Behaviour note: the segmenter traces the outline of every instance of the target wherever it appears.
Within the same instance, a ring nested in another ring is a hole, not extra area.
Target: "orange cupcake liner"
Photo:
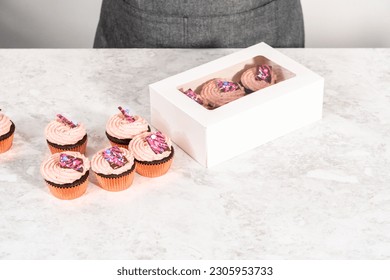
[[[151,164],[147,164],[137,161],[136,162],[136,172],[141,175],[145,177],[151,177],[151,178],[161,176],[167,173],[171,165],[173,160],[173,155],[170,159],[164,162],[156,164],[150,163]]]
[[[84,143],[76,147],[69,149],[61,149],[53,146],[49,143],[48,142],[48,146],[52,154],[65,152],[67,151],[71,151],[80,152],[81,154],[85,154],[86,150],[87,143],[87,139]]]
[[[112,147],[113,145],[113,147],[116,146],[121,147],[127,149],[128,149],[128,145],[119,144],[114,142],[110,140],[109,141]]]
[[[88,178],[86,178],[86,180],[82,183],[73,187],[66,188],[62,188],[54,186],[47,182],[46,183],[49,188],[49,189],[53,196],[60,199],[65,200],[70,200],[75,199],[81,196],[86,192],[88,184]]]
[[[132,185],[134,178],[135,172],[133,169],[130,173],[116,178],[107,178],[99,175],[95,173],[98,182],[100,187],[108,191],[115,192],[122,191],[127,189]]]
[[[14,133],[12,133],[9,137],[0,141],[0,153],[3,153],[9,150],[11,147],[13,143],[14,135]]]

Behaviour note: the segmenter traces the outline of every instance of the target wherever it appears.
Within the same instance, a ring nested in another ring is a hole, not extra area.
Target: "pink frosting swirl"
[[[135,136],[143,132],[148,131],[148,127],[149,125],[147,121],[141,117],[136,115],[133,116],[135,120],[134,122],[129,122],[121,112],[112,116],[107,122],[106,127],[106,131],[109,135],[119,139],[131,139]]]
[[[9,131],[10,133],[11,125],[12,125],[11,120],[7,116],[0,112],[0,136],[7,134]]]
[[[110,147],[101,150],[96,153],[91,160],[91,167],[94,172],[106,175],[111,175],[113,174],[118,175],[123,173],[131,169],[134,163],[134,158],[131,152],[128,150],[124,148],[119,147],[119,148],[128,161],[125,165],[116,169],[113,169],[110,165],[108,161],[103,157],[103,152]]]
[[[86,134],[85,126],[81,123],[77,126],[73,128],[57,120],[53,120],[46,127],[45,132],[46,138],[49,142],[60,145],[69,145],[74,144],[81,140]]]
[[[204,104],[211,108],[216,108],[223,105],[235,100],[245,95],[245,92],[241,85],[238,85],[239,88],[237,90],[226,92],[222,92],[218,86],[218,81],[225,81],[222,79],[214,79],[204,84],[200,94],[203,99]],[[227,82],[233,82],[229,80],[226,80]]]
[[[64,168],[60,167],[59,160],[60,162],[60,154],[62,153],[57,153],[50,156],[50,158],[43,162],[40,169],[41,173],[45,180],[53,183],[62,185],[63,184],[67,184],[72,183],[81,178],[88,171],[90,167],[90,163],[88,159],[84,155],[80,154],[82,153],[76,152],[67,151],[63,153],[83,160],[83,171],[81,172],[77,171],[73,169]]]
[[[146,137],[154,133],[155,132],[143,132],[145,133],[140,134],[133,138],[133,139],[129,144],[129,149],[133,154],[136,160],[141,161],[149,161],[147,162],[153,161],[160,160],[167,157],[171,154],[172,147],[172,143],[169,137],[168,137],[164,135],[165,141],[170,149],[170,151],[164,151],[164,152],[160,154],[156,154],[152,149],[148,143],[146,139]]]

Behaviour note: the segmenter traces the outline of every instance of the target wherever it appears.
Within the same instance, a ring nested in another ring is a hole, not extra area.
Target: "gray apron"
[[[274,47],[304,47],[304,29],[302,11],[300,0],[103,0],[100,18],[95,38],[94,47],[99,48],[210,48],[214,47],[229,48],[240,48],[249,46],[263,41]]]

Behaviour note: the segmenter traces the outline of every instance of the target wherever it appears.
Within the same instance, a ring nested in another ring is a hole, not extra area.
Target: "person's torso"
[[[103,0],[102,12],[96,39],[95,46],[115,47],[150,48],[185,48],[190,47],[194,48],[211,47],[245,47],[263,41],[273,46],[284,45],[289,46],[293,44],[297,46],[302,45],[303,37],[303,24],[300,4],[299,0],[147,0]],[[280,40],[281,31],[289,35]]]

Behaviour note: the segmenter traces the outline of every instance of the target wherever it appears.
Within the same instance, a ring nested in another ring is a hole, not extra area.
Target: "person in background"
[[[94,44],[94,48],[230,48],[242,48],[261,42],[265,42],[274,47],[304,47],[304,27],[302,9],[300,0],[103,0],[99,22],[96,33]]]

